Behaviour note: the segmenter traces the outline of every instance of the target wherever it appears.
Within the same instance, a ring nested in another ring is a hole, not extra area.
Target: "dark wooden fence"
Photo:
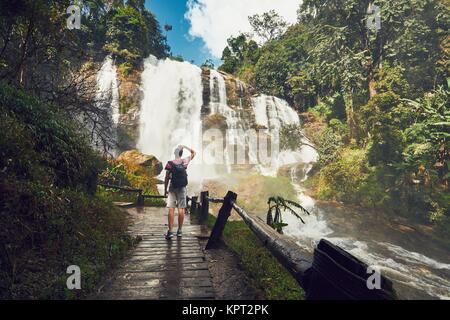
[[[135,204],[140,206],[144,205],[145,199],[148,198],[158,199],[162,199],[166,198],[165,196],[161,195],[147,195],[143,194],[143,190],[141,189],[137,189],[124,186],[115,185],[99,183],[98,185],[106,188],[119,190],[119,191],[123,192],[132,193],[137,193],[137,197],[135,203]]]

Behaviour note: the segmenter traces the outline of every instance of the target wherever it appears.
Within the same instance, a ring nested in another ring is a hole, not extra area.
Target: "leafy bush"
[[[369,173],[367,165],[365,150],[353,149],[344,149],[341,150],[339,159],[330,163],[320,171],[319,184],[319,194],[322,198],[351,201],[358,201],[358,193],[362,185],[365,181]]]
[[[301,125],[291,124],[293,125],[286,125],[281,128],[280,135],[280,146],[281,150],[297,150],[303,146],[305,137]]]
[[[92,291],[104,272],[118,261],[133,242],[126,234],[127,222],[126,215],[104,199],[95,195],[97,175],[104,162],[90,147],[82,135],[77,132],[75,125],[54,106],[43,104],[34,98],[3,84],[0,88],[0,190],[0,299],[21,298],[25,299],[44,298],[72,298],[85,296]],[[74,292],[67,289],[65,281],[67,277],[66,270],[69,265],[79,265],[82,273],[82,290]]]
[[[66,187],[88,192],[92,194],[95,193],[96,187],[97,175],[104,165],[104,163],[88,144],[86,139],[77,131],[75,124],[69,120],[54,106],[43,104],[34,98],[22,92],[0,83],[0,101],[1,131],[7,133],[0,140],[0,166],[4,172],[12,174],[21,179],[36,179],[61,187]]]

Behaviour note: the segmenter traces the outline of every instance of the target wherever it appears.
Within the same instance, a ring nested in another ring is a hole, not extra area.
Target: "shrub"
[[[358,201],[358,193],[362,185],[365,181],[369,173],[369,170],[366,164],[366,155],[364,150],[358,149],[343,149],[340,153],[340,158],[336,161],[330,163],[320,171],[318,194],[323,198],[339,200]]]
[[[54,106],[44,104],[29,95],[0,83],[0,179],[0,299],[20,298],[24,299],[47,298],[57,298],[61,299],[82,297],[90,293],[105,271],[122,257],[132,241],[126,234],[127,224],[126,215],[100,196],[95,197],[97,174],[105,163],[91,148],[84,137],[76,130],[76,126]],[[75,292],[66,290],[66,270],[69,265],[78,265],[82,272],[82,290]]]

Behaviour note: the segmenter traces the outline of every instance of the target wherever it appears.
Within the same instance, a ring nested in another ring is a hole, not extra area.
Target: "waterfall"
[[[119,107],[119,89],[117,75],[117,68],[111,56],[107,56],[104,60],[101,68],[97,74],[96,79],[97,86],[96,99],[97,107],[103,109],[107,108],[112,122],[110,136],[114,143],[117,141],[117,128],[119,121],[120,114]],[[98,146],[100,144],[99,137],[93,137],[94,145]],[[118,151],[112,150],[113,155]]]
[[[252,98],[252,104],[255,116],[256,124],[267,129],[267,130],[276,134],[279,134],[283,126],[288,125],[300,125],[300,120],[298,115],[289,105],[286,101],[276,97],[264,95],[260,95]],[[275,176],[279,168],[285,165],[300,163],[313,163],[317,161],[318,155],[316,151],[311,147],[307,145],[303,145],[299,150],[281,150],[277,157],[272,159],[272,162],[270,166],[261,166],[260,169],[263,174],[268,175]],[[305,138],[303,142],[308,142]]]
[[[117,125],[119,121],[120,112],[119,111],[119,90],[117,76],[117,69],[111,56],[107,56],[105,59],[101,68],[97,75],[97,85],[98,89],[96,97],[96,101],[110,101],[111,111],[111,116],[113,124]]]
[[[224,158],[228,173],[232,172],[232,166],[234,163],[235,150],[237,155],[237,156],[242,155],[245,157],[245,147],[248,141],[243,133],[246,129],[239,114],[228,105],[225,80],[221,74],[215,70],[210,70],[210,90],[211,94],[210,99],[210,104],[211,114],[219,114],[225,117],[227,126],[226,138],[226,146],[224,152]],[[250,163],[256,163],[255,155],[250,152],[246,155],[250,157]]]
[[[202,124],[201,120],[202,92],[201,69],[189,63],[174,61],[169,59],[159,60],[155,56],[151,56],[144,61],[144,70],[142,74],[142,89],[144,93],[140,111],[140,134],[137,146],[144,153],[154,155],[164,163],[174,158],[173,151],[178,145],[182,144],[192,148],[198,152],[198,158],[194,160],[189,170],[189,181],[199,181],[208,174],[204,166],[200,166],[201,162],[201,134]]]

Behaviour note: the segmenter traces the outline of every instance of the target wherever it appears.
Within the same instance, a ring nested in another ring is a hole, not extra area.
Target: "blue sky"
[[[167,32],[168,44],[170,45],[173,55],[181,55],[187,61],[194,61],[195,64],[200,65],[208,59],[212,59],[217,68],[221,63],[220,59],[213,57],[206,48],[203,40],[198,37],[194,38],[189,35],[190,22],[184,17],[187,10],[187,0],[146,0],[146,7],[155,14],[162,27],[166,24],[169,24],[173,26],[172,31]]]
[[[146,7],[155,14],[161,25],[169,24],[173,26],[173,30],[167,33],[168,42],[174,55],[182,55],[186,61],[194,61],[195,64],[200,65],[208,59],[212,59],[217,68],[221,63],[220,58],[229,37],[237,35],[242,32],[251,32],[252,29],[248,21],[248,17],[255,14],[261,14],[270,10],[274,10],[282,16],[288,23],[295,23],[297,19],[297,10],[302,0],[146,0]]]

